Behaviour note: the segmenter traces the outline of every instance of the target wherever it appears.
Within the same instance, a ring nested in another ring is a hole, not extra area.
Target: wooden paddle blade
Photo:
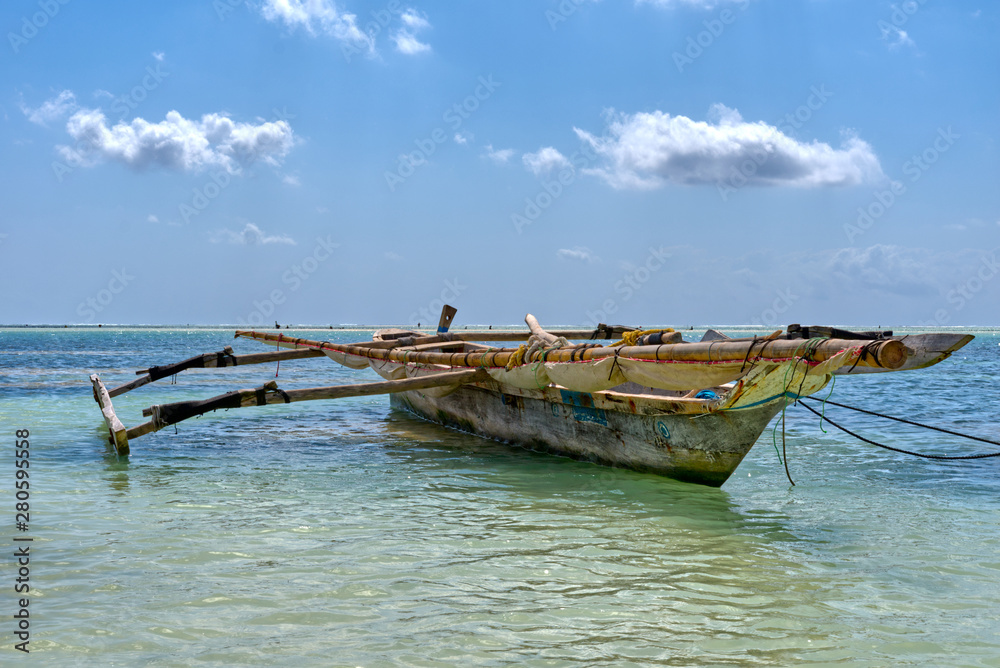
[[[130,451],[129,446],[127,431],[115,413],[108,391],[97,374],[92,374],[90,378],[93,387],[94,397],[100,408],[110,435],[109,442],[114,445],[119,455],[128,455]]]
[[[442,309],[437,331],[440,334],[448,331],[457,312],[456,308],[449,305],[445,304]]]

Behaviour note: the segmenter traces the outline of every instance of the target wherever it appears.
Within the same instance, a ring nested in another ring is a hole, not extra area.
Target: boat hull
[[[566,456],[605,465],[653,473],[679,480],[720,487],[736,469],[773,417],[781,410],[782,402],[776,401],[749,408],[691,415],[666,412],[654,415],[596,408],[590,394],[565,390],[559,392],[561,401],[529,397],[476,386],[465,386],[443,397],[434,397],[418,390],[391,394],[391,405],[442,425],[536,451]]]

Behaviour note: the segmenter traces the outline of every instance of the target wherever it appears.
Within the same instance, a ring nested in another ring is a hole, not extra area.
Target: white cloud
[[[457,144],[462,145],[467,145],[468,141],[472,138],[471,134],[467,132],[459,132],[454,135],[453,139]]]
[[[430,45],[422,42],[416,37],[415,33],[431,27],[431,25],[425,16],[420,15],[417,11],[411,8],[404,11],[400,18],[405,27],[398,30],[392,37],[398,51],[408,56],[431,51]]]
[[[506,164],[514,154],[514,149],[494,149],[492,144],[486,145],[486,151],[485,156],[499,164]]]
[[[890,49],[896,49],[905,46],[916,47],[915,42],[909,37],[908,33],[897,26],[884,22],[880,22],[881,32],[881,37],[887,44]]]
[[[392,251],[388,251],[384,253],[384,257],[389,260],[394,261],[398,261],[402,259],[400,255]]]
[[[570,166],[570,161],[556,149],[552,147],[543,147],[538,152],[524,154],[522,157],[523,162],[528,169],[537,176],[547,173],[557,168],[566,167]]]
[[[564,259],[580,261],[591,263],[599,261],[599,258],[595,256],[589,248],[580,246],[575,246],[570,249],[559,249],[556,254],[560,259]]]
[[[152,223],[159,223],[159,219],[156,215],[150,214],[147,218],[147,222]]]
[[[418,30],[429,28],[430,24],[426,17],[420,15],[413,9],[406,9],[401,16],[401,19],[404,24],[411,29]]]
[[[721,254],[705,248],[671,247],[672,271],[693,281],[723,281],[732,288],[714,304],[729,304],[715,316],[723,318],[760,315],[755,309],[769,307],[777,290],[788,290],[796,296],[795,309],[787,313],[785,322],[803,322],[799,317],[833,318],[841,322],[870,322],[874,324],[888,312],[910,312],[910,324],[931,316],[938,305],[945,305],[948,291],[977,273],[985,258],[995,260],[1000,248],[989,251],[969,248],[955,251],[887,245],[875,245],[868,247],[833,248],[812,251],[756,250],[740,256]]]
[[[214,243],[227,243],[239,245],[256,245],[281,244],[296,245],[296,241],[285,235],[267,235],[258,227],[252,223],[247,223],[241,232],[236,232],[226,229],[220,230],[213,234],[210,240]]]
[[[263,122],[258,125],[236,122],[220,114],[206,114],[198,121],[186,119],[176,111],[167,112],[166,119],[155,124],[139,118],[109,126],[101,110],[82,109],[69,118],[66,129],[75,142],[74,146],[59,146],[58,150],[64,159],[75,165],[90,166],[102,160],[118,161],[138,170],[153,166],[194,171],[214,166],[221,166],[231,173],[238,173],[242,167],[259,160],[275,166],[290,151],[295,141],[291,126],[285,121]]]
[[[966,254],[955,255],[923,249],[906,248],[890,245],[877,245],[867,248],[843,248],[822,259],[814,269],[813,281],[825,283],[831,279],[843,282],[844,287],[853,285],[860,289],[894,295],[917,297],[930,297],[939,293],[942,285],[948,284],[958,269],[968,262]]]
[[[45,126],[50,122],[57,120],[71,113],[78,108],[74,93],[69,90],[64,90],[56,96],[44,102],[41,106],[33,109],[21,102],[20,108],[30,122]]]
[[[612,115],[607,136],[599,138],[577,128],[573,129],[604,161],[604,165],[584,172],[599,176],[615,188],[651,189],[669,182],[684,184],[720,184],[741,173],[749,185],[788,185],[801,187],[851,185],[875,181],[883,176],[879,162],[870,145],[853,135],[847,135],[839,150],[818,141],[803,143],[784,134],[777,128],[762,122],[744,122],[738,111],[716,104],[711,111],[715,122],[695,121],[684,116],[674,116],[661,112]]]
[[[932,246],[928,248],[912,248],[889,245],[876,245],[866,248],[848,248],[802,253],[778,254],[746,258],[744,265],[756,272],[759,279],[774,288],[790,287],[801,300],[796,306],[813,312],[812,316],[789,312],[786,322],[829,321],[831,312],[840,321],[888,325],[921,324],[972,324],[989,320],[994,315],[1000,281],[986,277],[995,276],[1000,248],[979,247],[948,251]],[[768,305],[767,293],[759,291],[756,301],[762,309]],[[745,295],[743,301],[752,303],[750,295]]]
[[[152,52],[152,56],[158,61],[162,62],[165,58],[165,53],[163,52]]]
[[[301,185],[300,178],[296,175],[287,175],[282,178],[283,183],[290,186],[297,187]]]
[[[374,43],[371,37],[367,35],[358,27],[356,15],[343,12],[330,0],[265,0],[261,8],[261,12],[265,19],[274,22],[281,22],[291,29],[302,28],[312,35],[322,32],[338,40],[359,48],[374,52]]]
[[[419,41],[411,32],[405,29],[401,29],[391,37],[396,44],[397,50],[402,53],[408,55],[413,55],[425,52],[429,52],[431,49],[430,45]]]

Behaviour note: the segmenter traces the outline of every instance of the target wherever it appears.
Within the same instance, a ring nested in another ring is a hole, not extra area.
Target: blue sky
[[[529,310],[544,323],[703,324],[1000,325],[1000,157],[996,141],[1000,128],[1000,6],[985,2],[810,0],[584,0],[501,2],[273,0],[146,3],[39,0],[2,3],[0,60],[0,256],[6,289],[0,291],[0,323],[288,324],[427,323],[446,300],[459,308],[457,323],[517,324]]]

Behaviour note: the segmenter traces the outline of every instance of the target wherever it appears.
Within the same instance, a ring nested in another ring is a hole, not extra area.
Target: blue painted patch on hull
[[[561,398],[564,404],[571,412],[573,419],[580,422],[589,422],[599,424],[606,427],[608,424],[607,416],[605,410],[594,407],[592,395],[588,393],[584,393],[567,390],[560,390]]]

